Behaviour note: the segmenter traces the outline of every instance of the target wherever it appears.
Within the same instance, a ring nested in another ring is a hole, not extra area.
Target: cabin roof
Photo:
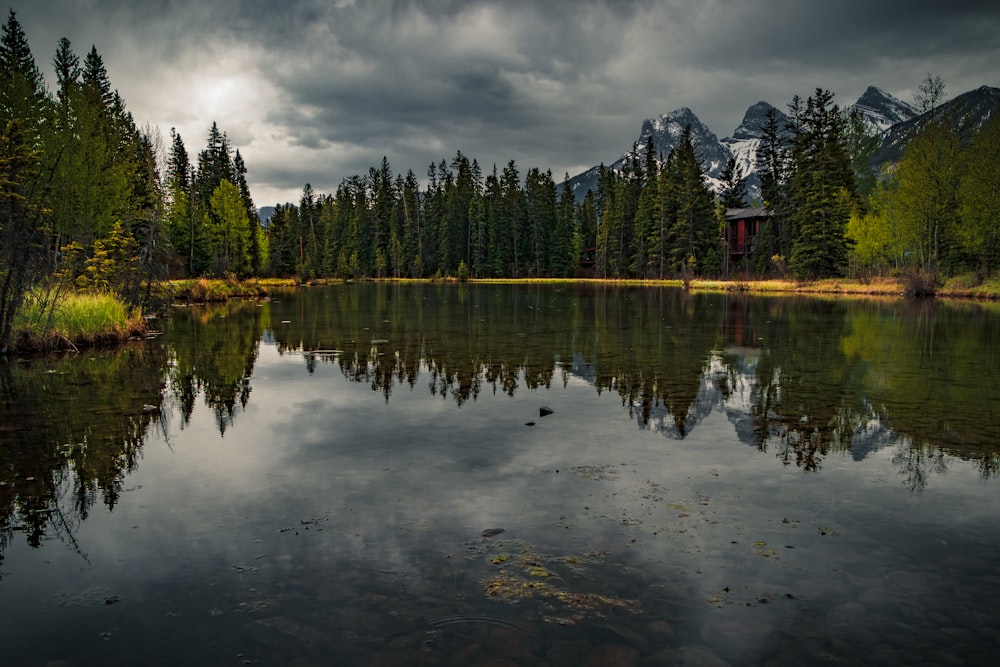
[[[726,208],[725,218],[730,221],[735,220],[753,218],[763,218],[768,217],[772,214],[769,210],[763,207],[747,207],[743,208]]]

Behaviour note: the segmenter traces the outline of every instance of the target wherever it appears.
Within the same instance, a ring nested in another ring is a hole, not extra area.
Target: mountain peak
[[[675,138],[679,137],[685,126],[690,125],[695,126],[702,123],[689,107],[682,107],[677,109],[643,121],[640,133],[641,141],[645,141],[647,137],[651,135],[655,137],[664,133],[668,133]]]
[[[772,105],[764,101],[760,101],[748,107],[739,126],[735,129],[731,138],[735,140],[757,139],[761,138],[762,133],[761,129],[766,121],[768,113],[771,109],[775,109],[780,126],[783,127],[787,117],[785,114]]]
[[[857,111],[868,126],[877,133],[882,134],[895,124],[911,119],[917,114],[916,109],[910,104],[899,99],[875,86],[869,86],[853,105],[853,109]]]
[[[783,134],[788,117],[785,113],[765,101],[759,101],[748,108],[732,136],[720,140],[701,122],[690,108],[682,107],[643,121],[637,147],[644,148],[648,139],[652,138],[657,154],[666,157],[678,144],[685,128],[690,124],[692,139],[698,153],[708,184],[715,190],[720,186],[720,176],[728,160],[733,158],[746,180],[752,196],[759,196],[759,178],[757,174],[757,154],[762,138],[761,128],[766,120],[768,112],[774,109]],[[898,159],[904,145],[930,119],[936,116],[952,119],[966,132],[970,132],[987,121],[1000,103],[1000,88],[982,86],[941,104],[936,110],[919,116],[912,105],[875,86],[868,86],[855,104],[847,108],[859,113],[870,129],[883,137],[881,147],[872,160],[873,168],[882,163]],[[571,178],[569,184],[579,201],[587,191],[596,189],[598,168],[594,167]],[[620,172],[631,150],[608,167],[613,171]]]
[[[718,178],[724,167],[727,156],[717,137],[694,113],[690,108],[682,107],[673,111],[643,121],[638,142],[638,146],[643,146],[651,136],[657,152],[665,156],[677,147],[686,127],[691,126],[691,139],[700,155],[707,175]]]

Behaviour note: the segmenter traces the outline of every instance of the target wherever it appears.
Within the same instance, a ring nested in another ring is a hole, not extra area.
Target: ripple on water
[[[469,624],[480,624],[498,626],[521,632],[530,635],[534,632],[531,626],[514,618],[496,614],[486,613],[464,613],[436,617],[428,620],[427,625],[432,629],[438,629],[450,626]]]

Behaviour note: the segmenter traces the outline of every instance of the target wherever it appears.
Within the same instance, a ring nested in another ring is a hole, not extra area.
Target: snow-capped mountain
[[[658,153],[665,156],[676,147],[685,126],[690,125],[696,149],[700,155],[708,186],[716,193],[720,188],[720,176],[731,156],[747,179],[749,198],[759,197],[760,182],[756,172],[756,158],[768,110],[775,107],[761,100],[748,108],[740,124],[731,135],[720,140],[686,107],[643,121],[635,147],[642,152],[648,137],[652,136]],[[935,114],[950,118],[962,126],[978,127],[986,121],[1000,102],[1000,88],[982,87],[959,96],[941,105],[934,111],[919,116],[913,106],[874,86],[870,86],[848,110],[856,109],[871,132],[882,137],[882,146],[873,159],[873,168],[898,159],[904,145]],[[588,190],[596,190],[599,168],[594,167],[568,180],[578,202],[582,200]],[[631,149],[610,165],[611,169],[619,173]],[[775,108],[781,125],[788,120],[786,114]]]
[[[702,160],[702,164],[710,183],[716,186],[730,154],[715,135],[697,117],[689,108],[683,107],[674,111],[643,121],[635,147],[641,159],[648,139],[652,136],[657,155],[664,158],[679,145],[684,128],[690,125],[693,141]],[[588,190],[597,190],[599,167],[594,167],[570,179],[570,186],[576,195],[577,200],[582,200]],[[632,153],[632,149],[624,153],[607,168],[621,174],[624,164]]]
[[[761,129],[765,124],[769,110],[774,109],[779,125],[783,128],[788,120],[787,115],[766,102],[760,101],[748,108],[741,123],[734,131],[732,135],[721,140],[722,147],[728,151],[729,155],[735,158],[739,173],[747,178],[748,193],[753,197],[759,196],[760,182],[756,172],[756,156],[761,142],[762,134]]]
[[[928,122],[937,119],[945,120],[957,128],[961,136],[968,138],[971,133],[989,121],[993,113],[1000,105],[1000,88],[982,86],[976,89],[962,94],[921,115],[913,117],[890,127],[883,135],[882,144],[873,159],[873,165],[879,165],[898,160],[906,144],[923,129]]]
[[[917,109],[911,105],[874,86],[869,86],[850,109],[857,111],[868,128],[875,133],[881,135],[894,125],[904,122],[918,115]]]
[[[641,150],[651,136],[659,153],[665,157],[679,145],[685,127],[690,126],[693,142],[698,148],[704,169],[709,178],[718,178],[724,170],[729,154],[716,137],[697,117],[689,108],[683,107],[677,110],[643,122],[637,145]]]

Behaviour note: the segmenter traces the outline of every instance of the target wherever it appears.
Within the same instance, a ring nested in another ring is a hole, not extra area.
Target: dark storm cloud
[[[557,179],[602,161],[613,161],[637,136],[642,119],[687,105],[721,137],[731,132],[748,106],[761,98],[779,106],[820,86],[836,92],[839,104],[849,104],[871,84],[907,99],[928,72],[942,75],[952,96],[980,85],[998,85],[995,62],[1000,61],[1000,25],[995,2],[868,0],[647,1],[575,0],[469,2],[465,1],[180,0],[152,3],[117,0],[35,0],[16,9],[43,70],[48,70],[58,37],[68,36],[81,56],[94,43],[137,120],[180,129],[192,154],[198,151],[213,120],[245,154],[259,204],[276,197],[292,198],[306,180],[323,192],[388,156],[395,171],[424,174],[429,163],[452,157],[457,150],[478,159],[485,170],[514,158],[523,173],[530,166],[552,169]]]

